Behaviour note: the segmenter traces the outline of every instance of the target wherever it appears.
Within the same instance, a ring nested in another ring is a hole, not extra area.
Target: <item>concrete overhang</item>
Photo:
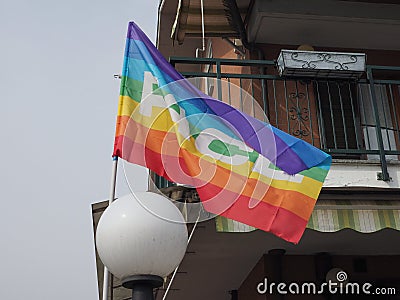
[[[301,1],[279,0],[262,1],[264,0],[256,0],[250,13],[247,29],[249,42],[294,45],[308,44],[314,46],[323,47],[369,49],[400,50],[400,3],[396,1],[351,1],[329,0],[305,0]]]

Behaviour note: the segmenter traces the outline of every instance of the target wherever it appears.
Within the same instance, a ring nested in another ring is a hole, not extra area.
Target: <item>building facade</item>
[[[370,299],[400,299],[400,104],[400,2],[392,0],[222,0],[160,0],[158,26],[157,47],[176,69],[189,78],[206,77],[192,81],[209,94],[308,142],[332,155],[333,163],[305,233],[298,245],[293,245],[266,233],[237,222],[219,217],[188,225],[189,230],[195,228],[185,256],[175,275],[166,278],[165,286],[157,291],[157,299],[216,299]],[[340,271],[348,277],[343,283],[371,284],[374,295],[342,293],[301,291],[301,284],[314,283],[317,289],[332,277],[337,281]],[[161,191],[181,203],[185,213],[185,205],[199,201],[194,190],[153,176],[154,182]],[[260,290],[271,285],[298,283],[300,289],[282,293],[272,287],[264,293]]]

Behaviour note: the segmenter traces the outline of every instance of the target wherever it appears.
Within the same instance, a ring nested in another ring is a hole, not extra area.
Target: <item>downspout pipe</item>
[[[236,0],[222,0],[223,4],[225,8],[225,12],[229,23],[235,30],[238,33],[244,47],[250,51],[257,51],[258,59],[260,60],[264,60],[264,55],[261,49],[257,47],[255,43],[249,43],[244,23],[241,16]]]
[[[238,33],[243,45],[244,45],[246,49],[251,50],[253,49],[253,45],[250,45],[248,42],[246,30],[242,19],[240,13],[236,0],[222,0],[222,2],[225,8],[225,13],[229,23],[235,30]]]
[[[238,33],[244,47],[250,51],[256,51],[259,60],[264,60],[265,58],[263,51],[254,43],[249,43],[244,23],[241,16],[236,0],[222,0],[223,4],[225,8],[225,13],[229,23],[235,30]],[[267,92],[265,83],[265,79],[261,79],[261,89],[263,94],[262,99],[263,97],[263,105],[265,113],[268,117],[268,108],[266,98]],[[259,68],[260,75],[265,75],[267,69],[263,66]]]
[[[233,48],[243,57],[245,56],[245,52],[244,52],[236,45],[228,38],[226,37],[221,38],[225,41]]]

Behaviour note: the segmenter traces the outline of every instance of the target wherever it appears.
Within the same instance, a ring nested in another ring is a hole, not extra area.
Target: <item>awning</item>
[[[322,232],[335,232],[345,228],[349,228],[362,233],[369,233],[378,231],[387,228],[400,230],[400,201],[393,200],[389,201],[380,200],[378,201],[362,201],[356,200],[352,201],[336,200],[319,200],[308,223],[307,228]],[[256,230],[255,228],[223,217],[218,216],[216,219],[216,227],[218,232],[250,232]]]

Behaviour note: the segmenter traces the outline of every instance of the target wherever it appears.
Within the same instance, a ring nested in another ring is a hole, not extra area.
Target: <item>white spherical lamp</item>
[[[161,285],[163,277],[171,273],[182,260],[186,250],[188,234],[186,226],[182,215],[175,205],[168,199],[161,195],[150,192],[136,192],[134,195],[130,194],[122,197],[113,202],[104,212],[99,221],[96,233],[96,244],[98,253],[103,263],[113,275],[121,279],[124,286],[133,290],[140,285],[147,284],[147,289]]]

